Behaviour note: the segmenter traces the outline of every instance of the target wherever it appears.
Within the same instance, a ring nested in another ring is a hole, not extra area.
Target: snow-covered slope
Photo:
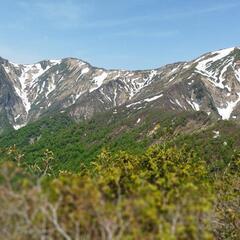
[[[197,72],[206,77],[213,87],[215,91],[211,93],[215,100],[216,98],[216,107],[219,113],[223,119],[230,119],[232,114],[240,101],[240,85],[239,70],[240,66],[239,62],[240,58],[240,48],[228,48],[230,49],[225,49],[208,54],[197,60],[196,72]],[[232,116],[235,118],[237,116]]]
[[[33,92],[34,86],[38,85],[41,77],[51,68],[61,63],[61,60],[53,60],[49,61],[45,61],[34,64],[23,65],[21,64],[17,64],[6,61],[2,65],[14,89],[17,96],[20,100],[24,108],[25,112],[13,114],[15,123],[13,125],[15,129],[17,129],[23,126],[27,123],[27,118],[30,110],[34,101]],[[16,124],[17,120],[19,120],[20,124]]]
[[[98,108],[105,110],[120,105],[130,99],[143,88],[148,85],[157,74],[158,70],[142,71],[107,70],[96,68],[81,60],[72,58],[58,60],[52,60],[44,61],[34,64],[25,65],[12,63],[6,60],[2,59],[0,63],[4,72],[5,80],[12,85],[17,102],[22,107],[11,107],[8,111],[8,117],[10,122],[16,130],[24,126],[30,121],[36,119],[50,111],[56,110],[63,111],[74,105],[80,100],[85,101],[90,94],[96,106],[102,105],[96,108],[97,112]],[[84,107],[85,108],[81,114],[85,118],[90,117],[95,111]]]
[[[159,107],[176,111],[203,111],[215,118],[221,118],[225,120],[239,118],[240,104],[240,48],[229,48],[208,53],[193,61],[176,65],[169,74],[168,70],[163,70],[160,77],[162,81],[154,81],[147,87],[126,106],[135,110],[151,107]],[[149,103],[141,100],[148,94],[154,99],[154,96],[158,96],[161,92],[162,97],[153,102]]]
[[[116,112],[119,107],[125,106],[125,111],[141,111],[149,107],[159,108],[175,111],[204,111],[209,115],[216,118],[231,119],[238,119],[240,111],[240,48],[229,48],[205,54],[193,61],[170,64],[158,69],[141,71],[109,70],[93,67],[88,63],[78,59],[70,58],[59,60],[50,60],[28,65],[16,64],[0,58],[0,79],[2,83],[0,87],[0,94],[3,100],[0,104],[0,110],[6,117],[12,126],[17,129],[43,116],[56,112],[67,112],[75,118],[89,118],[98,113],[112,109]]]

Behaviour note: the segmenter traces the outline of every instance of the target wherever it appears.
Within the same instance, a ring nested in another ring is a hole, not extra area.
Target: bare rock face
[[[151,107],[176,111],[204,111],[215,118],[230,119],[240,119],[240,48],[230,48],[206,54],[191,62],[182,62],[168,65],[158,69],[139,71],[109,70],[93,67],[88,63],[78,59],[72,58],[44,61],[34,64],[25,65],[12,63],[0,57],[0,128],[3,129],[8,124],[17,129],[22,127],[31,122],[54,112],[67,112],[76,119],[90,119],[94,114],[114,109],[115,112],[119,107],[129,112]]]

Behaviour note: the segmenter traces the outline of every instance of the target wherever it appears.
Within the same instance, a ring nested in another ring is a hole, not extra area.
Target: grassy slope
[[[182,135],[176,138],[171,144],[174,144],[178,146],[187,145],[190,149],[194,149],[208,164],[215,171],[222,168],[228,164],[231,160],[234,154],[240,150],[240,127],[239,123],[230,121],[218,121],[207,128],[201,131],[192,134]]]

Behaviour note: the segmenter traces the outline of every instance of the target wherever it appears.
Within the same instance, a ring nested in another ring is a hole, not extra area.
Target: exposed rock
[[[66,111],[76,119],[87,119],[98,113],[122,106],[128,111],[151,107],[179,111],[204,111],[214,118],[235,119],[240,118],[240,48],[230,48],[206,54],[191,62],[183,62],[167,65],[158,69],[139,71],[109,70],[93,67],[88,63],[78,59],[70,58],[59,60],[49,60],[29,65],[14,64],[0,57],[0,107],[1,113],[10,125],[17,129],[36,119],[54,112]],[[6,123],[1,121],[0,126],[2,130]]]

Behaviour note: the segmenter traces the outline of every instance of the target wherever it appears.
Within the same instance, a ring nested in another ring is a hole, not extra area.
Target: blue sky
[[[178,61],[193,59],[205,52],[240,45],[240,32],[239,23],[240,1],[236,0],[0,0],[1,13],[0,30],[0,56],[19,63],[30,63],[45,59],[56,59],[66,57],[77,57],[85,60],[96,66],[109,68],[140,69],[153,68]]]

